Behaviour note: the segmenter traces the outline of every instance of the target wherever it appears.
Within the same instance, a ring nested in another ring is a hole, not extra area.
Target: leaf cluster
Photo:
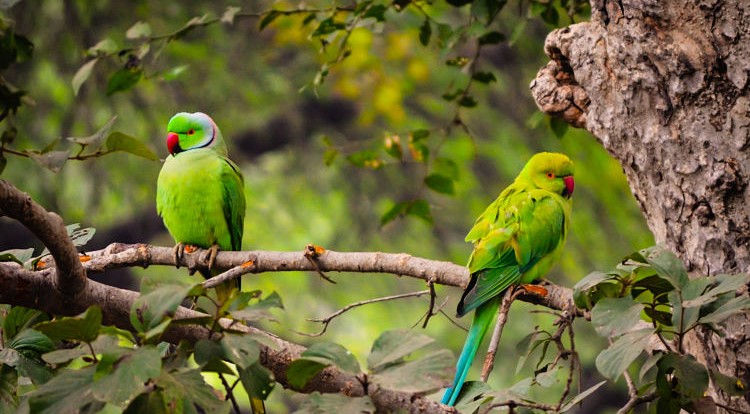
[[[731,316],[750,308],[750,299],[745,295],[737,296],[736,292],[750,282],[750,274],[703,276],[690,278],[682,262],[671,252],[656,245],[629,255],[614,269],[607,272],[593,272],[583,279],[574,287],[574,299],[577,306],[591,310],[591,321],[598,334],[610,340],[611,345],[600,353],[596,360],[597,369],[606,377],[614,380],[634,366],[641,355],[648,353],[647,359],[642,363],[638,378],[637,397],[651,394],[656,397],[651,409],[661,413],[677,413],[681,410],[694,411],[695,405],[703,396],[711,379],[714,385],[730,395],[742,395],[746,386],[738,379],[729,377],[697,361],[684,350],[685,335],[696,329],[706,329],[723,336],[721,324]]]

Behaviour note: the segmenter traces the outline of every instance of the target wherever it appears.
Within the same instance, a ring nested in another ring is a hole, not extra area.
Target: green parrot
[[[555,153],[537,153],[529,160],[512,184],[502,191],[498,197],[478,218],[464,240],[475,244],[467,266],[472,277],[457,307],[457,316],[462,316],[475,309],[474,318],[457,365],[457,371],[451,388],[447,389],[441,402],[451,406],[455,404],[477,351],[497,310],[504,291],[513,285],[530,284],[544,276],[559,258],[566,239],[571,212],[571,196],[574,190],[573,163],[566,155]]]
[[[175,254],[180,255],[186,246],[195,246],[210,250],[209,269],[211,268],[218,249],[229,251],[241,250],[245,209],[244,183],[242,174],[238,166],[228,158],[227,148],[219,128],[209,116],[203,113],[182,113],[173,116],[168,123],[167,146],[169,153],[158,177],[156,207],[169,232],[177,243]],[[222,302],[228,298],[232,289],[240,287],[240,279],[236,278],[216,287],[217,298]],[[250,398],[252,412],[258,414],[266,413],[263,400],[255,397]],[[201,272],[207,278],[216,275],[218,271],[212,271],[208,274]]]
[[[245,205],[243,177],[238,166],[227,157],[227,148],[220,131],[212,119],[204,113],[182,113],[173,116],[168,123],[167,146],[170,154],[166,159],[158,177],[156,207],[167,229],[177,243],[175,254],[180,255],[186,246],[195,246],[210,250],[209,265],[210,269],[218,249],[228,251],[241,250]],[[217,287],[219,300],[226,299],[233,287],[239,287],[239,278]],[[206,278],[213,275],[203,273]]]

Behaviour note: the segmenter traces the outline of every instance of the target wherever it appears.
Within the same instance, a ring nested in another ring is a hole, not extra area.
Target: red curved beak
[[[565,190],[563,195],[566,197],[569,197],[573,195],[575,185],[573,176],[567,176],[562,178],[565,186]]]
[[[175,154],[181,151],[181,149],[179,145],[179,135],[173,132],[169,132],[167,136],[167,147],[169,152],[174,155]]]

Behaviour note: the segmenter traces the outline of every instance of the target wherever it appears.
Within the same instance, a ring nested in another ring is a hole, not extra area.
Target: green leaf
[[[347,156],[347,160],[354,165],[358,167],[376,169],[381,167],[384,163],[379,159],[377,151],[372,150],[365,150],[353,153]]]
[[[455,181],[459,179],[459,169],[456,163],[451,159],[443,157],[438,157],[433,160],[432,170],[441,175],[445,176]]]
[[[17,136],[18,130],[16,129],[18,128],[13,125],[8,125],[0,137],[0,144],[9,144],[13,142]]]
[[[562,138],[565,134],[569,128],[569,124],[563,120],[555,116],[549,116],[549,122],[550,128],[557,138]]]
[[[363,19],[372,18],[379,22],[385,22],[385,13],[388,9],[387,5],[380,4],[376,4],[367,8],[367,11],[363,14]]]
[[[167,402],[165,400],[163,394],[159,389],[151,392],[141,394],[133,400],[123,412],[123,414],[169,414]]]
[[[48,363],[57,365],[64,364],[81,357],[91,355],[91,350],[87,344],[82,343],[73,348],[64,348],[45,353],[42,357],[43,360]],[[91,345],[95,353],[101,353],[118,347],[119,339],[113,335],[100,335]]]
[[[238,320],[248,322],[264,320],[275,320],[274,316],[269,311],[273,308],[284,309],[281,297],[275,290],[265,298],[260,300],[256,303],[248,305],[243,309],[239,310],[230,310],[232,317]]]
[[[275,10],[271,10],[260,20],[259,29],[259,31],[261,31],[270,24],[278,17],[282,15],[279,11]]]
[[[126,31],[126,38],[131,40],[141,38],[146,38],[151,36],[152,31],[150,26],[147,22],[138,21]]]
[[[598,355],[595,362],[597,368],[602,375],[614,381],[620,376],[641,353],[646,347],[651,336],[654,332],[652,328],[647,328],[627,333],[621,337]]]
[[[25,357],[39,360],[42,354],[49,352],[55,349],[55,345],[49,337],[38,331],[31,329],[24,329],[14,336],[13,339],[7,342],[7,348],[15,350]]]
[[[612,276],[606,273],[595,271],[586,276],[575,284],[573,288],[574,292],[574,296],[580,293],[585,292],[603,282],[611,280]]]
[[[370,380],[383,388],[408,393],[430,393],[449,385],[454,373],[454,360],[453,355],[450,351],[443,349],[434,352],[420,359],[392,365],[388,365],[381,362],[380,369],[370,376]]]
[[[195,404],[202,408],[204,412],[210,413],[225,414],[229,412],[230,406],[228,402],[219,400],[212,389],[204,380],[198,369],[180,369],[182,370],[170,372],[161,371],[160,375],[154,379],[154,383],[163,390],[164,399],[171,404],[176,404],[180,402],[185,406],[191,404]]]
[[[28,154],[31,158],[39,164],[44,167],[55,173],[59,172],[68,159],[69,154],[71,150],[67,150],[63,151],[52,151],[40,154],[32,152]]]
[[[0,174],[2,174],[7,164],[7,160],[0,151]]]
[[[106,404],[94,400],[92,387],[94,367],[90,366],[80,369],[72,369],[64,370],[42,386],[29,394],[28,399],[30,412],[40,414],[78,413],[80,412],[95,413]]]
[[[175,32],[170,35],[171,40],[175,40],[179,39],[184,36],[191,31],[196,27],[205,25],[208,19],[208,15],[206,13],[205,15],[193,17],[182,27]]]
[[[659,375],[664,375],[671,372],[676,380],[676,390],[682,397],[693,398],[697,398],[703,396],[708,386],[709,375],[705,366],[695,360],[692,356],[669,353],[664,356],[657,364],[659,368]]]
[[[462,413],[475,413],[480,406],[486,402],[490,401],[493,398],[489,395],[492,393],[492,389],[485,382],[479,381],[467,381],[463,385],[455,406],[458,411]]]
[[[380,217],[380,225],[381,227],[394,220],[398,217],[405,214],[409,206],[410,202],[399,202],[394,204]]]
[[[661,277],[669,281],[675,288],[680,289],[687,284],[689,279],[684,265],[675,254],[658,246],[656,246],[638,251],[643,257],[654,269]]]
[[[400,329],[387,331],[381,334],[374,342],[369,356],[367,361],[369,370],[375,372],[384,369],[391,365],[401,363],[406,356],[434,342],[434,339],[417,331]]]
[[[120,406],[143,392],[146,388],[146,382],[160,375],[161,369],[161,359],[159,351],[153,346],[144,346],[126,354],[117,360],[116,367],[112,373],[96,381],[93,390],[93,394],[96,399]]]
[[[332,33],[339,30],[344,30],[347,26],[343,23],[335,21],[334,17],[329,17],[319,23],[318,27],[314,30],[311,36],[316,37],[324,36]]]
[[[241,368],[248,368],[257,363],[260,353],[259,349],[255,341],[249,339],[243,335],[229,334],[225,334],[223,338],[220,341],[220,345],[227,359]]]
[[[406,210],[406,214],[414,216],[422,219],[431,225],[433,222],[433,218],[431,214],[430,207],[426,200],[415,200],[410,202]]]
[[[468,96],[464,96],[459,100],[458,104],[463,107],[471,108],[476,106],[477,105],[477,101],[472,96],[466,95]]]
[[[340,344],[328,342],[320,342],[312,345],[300,355],[307,359],[316,359],[322,362],[334,365],[343,371],[353,373],[360,373],[360,367],[356,357],[347,349]]]
[[[497,80],[496,76],[491,72],[477,72],[472,75],[472,79],[476,81],[481,83],[488,84],[492,82],[496,82]]]
[[[66,139],[72,142],[82,145],[90,146],[96,149],[104,142],[105,137],[107,137],[113,125],[117,118],[117,116],[113,116],[110,120],[105,123],[100,129],[93,134],[89,136],[85,137],[67,137]]]
[[[96,305],[92,305],[82,314],[75,317],[62,317],[49,322],[44,322],[36,325],[34,329],[38,330],[54,340],[66,340],[81,341],[91,343],[97,338],[101,327],[102,317],[102,310]]]
[[[106,55],[114,53],[118,50],[118,46],[111,38],[107,37],[102,40],[87,50],[87,54],[95,56],[99,56]]]
[[[164,285],[144,295],[139,296],[134,302],[131,308],[130,319],[132,325],[139,333],[146,334],[150,337],[160,334],[160,332],[156,332],[150,333],[149,331],[157,327],[164,321],[169,321],[191,287],[190,286],[168,285]]]
[[[610,338],[621,335],[629,331],[637,324],[641,321],[640,313],[644,308],[643,304],[635,302],[630,296],[619,298],[603,298],[595,305],[591,312],[591,321],[593,326],[598,334],[603,337]]]
[[[34,248],[29,248],[27,249],[13,249],[0,252],[0,262],[8,262],[12,261],[22,265],[33,256]]]
[[[750,281],[750,274],[745,274],[729,275],[724,274],[716,276],[714,279],[719,283],[717,285],[710,289],[705,293],[693,299],[684,301],[682,306],[689,307],[702,306],[716,300],[718,296],[723,294],[736,291],[745,285]]]
[[[195,344],[194,351],[194,359],[201,367],[213,360],[222,358],[225,355],[221,345],[214,341],[207,339],[201,339]]]
[[[311,347],[304,351],[299,359],[292,361],[287,371],[287,377],[291,385],[298,389],[304,388],[308,381],[326,367],[332,365],[336,366],[343,371],[355,373],[359,372],[360,368],[356,358],[345,348],[339,344],[326,342],[314,343]]]
[[[492,45],[497,44],[506,40],[506,36],[497,31],[492,31],[480,36],[478,40],[480,45]]]
[[[329,365],[329,363],[321,362],[315,359],[300,358],[291,362],[287,368],[286,375],[290,385],[295,389],[302,390],[308,382],[312,378]]]
[[[451,178],[438,174],[430,174],[423,180],[426,186],[435,191],[439,193],[451,195],[455,194],[454,182]]]
[[[647,378],[653,370],[653,369],[659,361],[664,354],[660,352],[655,352],[654,354],[650,355],[641,367],[639,374],[639,382],[643,382],[647,380]]]
[[[7,413],[15,413],[18,407],[19,402],[18,393],[18,375],[16,370],[7,365],[0,365],[0,412]]]
[[[275,382],[273,374],[259,363],[257,363],[246,369],[240,369],[238,370],[241,382],[248,395],[265,400],[273,389],[275,385]]]
[[[7,341],[15,337],[17,333],[38,323],[49,319],[45,313],[38,310],[19,306],[12,306],[3,320],[3,332],[5,340]]]
[[[403,151],[399,135],[392,135],[385,137],[383,145],[386,153],[395,159],[400,161],[403,157]]]
[[[718,324],[735,314],[750,308],[750,298],[742,296],[731,299],[714,311],[698,319],[697,324]]]
[[[112,75],[108,81],[106,91],[106,95],[109,96],[117,92],[124,91],[132,88],[141,78],[143,74],[142,68],[138,66],[134,67],[125,67],[120,69]]]
[[[307,397],[293,414],[333,413],[345,413],[374,414],[376,411],[375,407],[369,397],[351,397],[340,394],[322,394],[316,391]]]
[[[87,62],[80,67],[76,72],[71,80],[71,84],[75,95],[77,96],[81,86],[90,76],[92,72],[94,67],[99,59],[95,58]]]
[[[419,38],[420,42],[423,46],[427,46],[429,44],[432,33],[432,28],[429,19],[426,18],[423,23],[420,27],[419,34]]]
[[[105,147],[109,151],[124,151],[150,160],[157,161],[158,157],[149,147],[136,138],[118,131],[113,132],[107,137]]]
[[[587,397],[593,393],[597,390],[603,385],[607,383],[607,381],[601,381],[582,392],[577,395],[561,407],[560,412],[565,412],[573,408],[580,403]]]
[[[714,369],[709,369],[709,374],[713,383],[730,396],[741,396],[745,394],[747,388],[741,379],[725,375]]]

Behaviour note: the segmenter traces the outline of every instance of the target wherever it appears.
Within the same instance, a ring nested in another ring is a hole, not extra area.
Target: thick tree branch
[[[215,262],[215,267],[229,270],[205,282],[204,286],[211,287],[229,279],[250,273],[256,274],[267,272],[292,271],[371,273],[384,273],[412,277],[439,284],[464,288],[469,279],[467,268],[450,262],[425,259],[402,253],[360,252],[340,252],[327,250],[316,258],[314,266],[305,256],[304,251],[294,252],[259,251],[218,252]],[[111,269],[126,267],[155,265],[176,266],[172,248],[138,244],[113,243],[105,249],[86,253],[91,258],[83,265],[88,272],[101,272]],[[558,310],[570,309],[569,304],[572,300],[572,290],[562,286],[546,283],[547,295],[543,297],[532,294],[521,294],[520,300]],[[206,266],[206,250],[199,249],[194,252],[185,254],[179,264],[194,270]],[[576,316],[586,316],[580,309]]]
[[[56,276],[56,284],[55,288],[64,293],[67,302],[72,303],[76,302],[78,293],[82,291],[86,283],[86,273],[81,265],[77,251],[69,238],[61,217],[54,213],[48,212],[42,207],[33,201],[29,195],[22,192],[5,180],[0,180],[0,213],[17,220],[29,229],[48,249],[58,265]]]

